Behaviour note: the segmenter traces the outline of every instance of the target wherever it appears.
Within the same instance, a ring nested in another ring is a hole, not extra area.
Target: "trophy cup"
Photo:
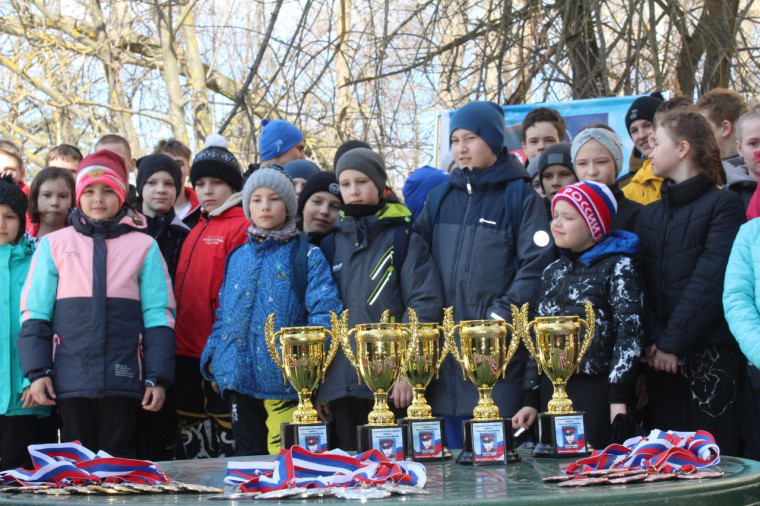
[[[512,447],[511,422],[499,416],[499,410],[493,401],[491,396],[494,383],[506,374],[506,369],[520,342],[518,326],[522,316],[520,312],[527,312],[527,304],[519,311],[513,304],[512,309],[514,326],[500,320],[482,320],[462,321],[455,326],[453,322],[453,306],[444,310],[444,332],[447,345],[454,357],[461,366],[464,374],[478,387],[479,401],[473,412],[473,419],[463,422],[463,446],[462,451],[457,459],[457,463],[477,465],[519,462],[520,458]],[[459,330],[461,352],[457,347],[454,335]],[[506,338],[508,330],[512,332],[512,337],[508,347]]]
[[[391,460],[404,460],[403,432],[401,427],[395,423],[395,418],[387,403],[388,392],[392,388],[405,364],[405,354],[402,323],[387,323],[387,310],[383,315],[381,323],[359,324],[349,331],[347,327],[347,310],[343,313],[344,319],[341,323],[341,338],[343,350],[348,360],[373,393],[374,397],[374,406],[368,417],[368,424],[357,427],[357,451],[362,452],[372,449],[380,451]],[[351,345],[350,335],[356,333],[356,354]]]
[[[522,323],[524,330],[522,337],[526,347],[536,361],[539,374],[543,371],[552,382],[554,390],[547,412],[539,414],[539,441],[532,454],[537,457],[583,456],[588,454],[585,438],[584,413],[574,411],[572,402],[568,397],[566,391],[567,382],[574,372],[578,372],[581,360],[591,344],[595,330],[595,315],[590,301],[584,301],[586,320],[576,316],[539,317],[527,324],[527,317]],[[536,342],[534,347],[530,334],[530,327],[535,327]],[[582,346],[580,340],[580,329],[582,323],[586,330]]]
[[[406,364],[403,373],[413,389],[413,401],[407,409],[407,418],[400,420],[406,438],[405,445],[407,458],[417,461],[434,461],[452,457],[446,446],[443,419],[433,417],[431,408],[424,397],[426,387],[438,371],[448,351],[447,345],[441,346],[440,340],[441,332],[437,323],[419,323],[416,313],[413,309],[408,308],[409,323],[404,326],[404,331],[406,354]]]
[[[337,352],[340,342],[331,331],[319,326],[281,328],[278,332],[274,332],[274,313],[267,318],[265,326],[265,341],[271,357],[281,370],[285,381],[289,381],[297,392],[299,400],[298,406],[293,415],[292,423],[281,423],[281,440],[283,450],[296,445],[304,447],[315,453],[321,453],[329,449],[327,423],[320,422],[311,401],[311,394],[319,382],[324,380],[325,371]],[[330,312],[331,324],[333,331],[341,326],[340,321],[335,313]],[[327,334],[331,337],[329,352],[325,353]],[[280,336],[281,357],[277,350],[276,340]]]

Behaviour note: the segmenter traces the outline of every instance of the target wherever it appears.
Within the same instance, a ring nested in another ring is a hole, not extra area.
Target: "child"
[[[295,184],[296,192],[296,199],[300,198],[301,193],[309,178],[314,175],[320,172],[319,167],[311,161],[303,159],[297,159],[288,162],[282,165]]]
[[[724,167],[730,179],[734,168],[742,166],[742,157],[737,150],[736,133],[735,124],[740,116],[747,111],[747,104],[743,97],[736,91],[723,88],[714,88],[698,98],[695,105],[698,110],[707,120],[716,137]]]
[[[245,244],[236,248],[228,255],[216,321],[201,358],[201,369],[205,378],[215,383],[223,397],[230,400],[232,407],[232,429],[237,446],[236,455],[278,454],[281,448],[280,423],[291,422],[297,403],[297,394],[291,385],[283,383],[281,371],[270,357],[264,338],[264,325],[269,315],[275,313],[275,328],[310,325],[330,327],[329,311],[341,312],[342,308],[339,293],[330,273],[329,265],[317,247],[310,246],[307,253],[307,284],[304,295],[295,291],[292,281],[296,275],[291,270],[291,251],[299,247],[298,232],[294,220],[297,211],[294,185],[289,175],[279,165],[271,164],[254,172],[247,181],[243,190],[243,210],[251,225],[247,230],[248,238]]]
[[[745,164],[734,172],[734,177],[738,173],[743,175],[740,179],[730,180],[731,173],[727,171],[729,189],[739,194],[744,202],[748,221],[760,216],[760,198],[757,194],[758,179],[760,172],[760,104],[754,104],[750,110],[739,118],[736,124],[736,143],[739,154],[743,157]],[[747,200],[747,193],[751,193],[751,198]]]
[[[335,233],[322,240],[321,247],[332,267],[344,307],[349,309],[349,325],[379,322],[383,311],[390,310],[391,320],[399,323],[408,319],[407,308],[414,308],[421,322],[436,322],[441,320],[443,304],[439,274],[423,238],[410,230],[411,214],[407,208],[399,204],[388,204],[382,197],[387,181],[387,175],[382,157],[368,148],[355,148],[343,154],[339,160],[336,172],[345,205],[338,220]],[[351,450],[356,448],[356,425],[367,424],[367,416],[373,405],[371,392],[365,384],[357,382],[356,372],[343,354],[338,354],[328,369],[324,383],[319,388],[318,398],[320,403],[328,402],[336,428],[339,448]],[[393,387],[390,398],[397,409],[404,408],[411,402],[411,387],[403,378]]]
[[[183,143],[175,139],[169,139],[160,140],[153,149],[153,154],[165,154],[172,158],[178,165],[181,171],[180,192],[175,202],[174,207],[176,216],[191,230],[199,221],[201,212],[201,207],[193,189],[186,186],[189,174],[192,156],[191,150]]]
[[[72,212],[71,226],[45,236],[36,251],[21,299],[23,325],[17,340],[24,374],[32,383],[29,394],[38,405],[59,405],[64,441],[78,440],[93,451],[102,450],[119,457],[134,457],[133,441],[138,408],[156,412],[163,404],[166,387],[174,380],[174,304],[169,276],[157,245],[153,239],[139,231],[145,226],[141,216],[124,208],[127,175],[122,158],[106,149],[86,156],[79,166],[76,189],[76,207]]]
[[[37,174],[31,184],[30,196],[28,213],[30,221],[27,231],[28,238],[36,245],[46,234],[62,229],[67,226],[70,209],[74,207],[75,185],[71,170],[55,167],[46,167]]]
[[[564,141],[566,134],[566,124],[563,118],[556,110],[545,107],[540,107],[531,110],[523,119],[521,131],[522,139],[522,147],[528,162],[539,156],[546,148],[559,142]]]
[[[249,168],[243,176],[246,180],[256,169],[272,164],[283,166],[292,160],[305,160],[305,138],[299,129],[285,120],[271,120],[263,119],[261,123],[262,129],[259,138],[259,153],[261,161],[259,164],[249,164]]]
[[[585,427],[588,440],[594,448],[601,449],[611,443],[609,436],[611,423],[618,414],[626,414],[636,376],[638,359],[641,351],[643,300],[643,292],[633,258],[638,250],[638,238],[631,232],[611,230],[616,210],[616,202],[612,193],[605,185],[590,180],[563,187],[552,200],[553,219],[551,228],[555,243],[563,254],[543,271],[541,291],[536,313],[540,316],[576,315],[584,318],[584,300],[592,303],[596,317],[596,329],[591,346],[580,363],[580,372],[569,379],[567,390],[576,410],[585,412]],[[544,411],[553,391],[552,383],[543,375],[541,382],[541,405]],[[536,374],[535,364],[530,365],[526,374]]]
[[[177,385],[175,401],[180,421],[183,445],[177,448],[177,458],[230,456],[235,449],[231,432],[229,405],[203,379],[200,372],[200,358],[215,319],[215,311],[219,307],[218,296],[222,282],[225,260],[231,250],[246,241],[247,220],[240,205],[242,184],[240,165],[234,155],[224,147],[226,140],[210,136],[206,148],[197,154],[190,171],[190,180],[203,209],[200,221],[190,232],[183,245],[177,269],[174,287],[178,310],[176,335],[177,345]]]
[[[30,190],[28,186],[24,183],[25,171],[21,151],[14,143],[6,140],[0,140],[0,176],[9,175],[14,183],[18,185],[28,198]]]
[[[724,274],[731,246],[744,217],[741,201],[736,194],[719,189],[725,176],[716,140],[703,116],[691,108],[679,108],[658,116],[654,137],[654,148],[650,155],[654,175],[663,178],[662,199],[640,210],[635,230],[641,241],[640,254],[645,290],[644,343],[649,366],[645,372],[653,425],[658,428],[682,431],[706,430],[714,434],[722,454],[737,455],[738,413],[737,387],[739,383],[741,355],[724,319],[721,304]]]
[[[76,176],[77,167],[83,158],[81,151],[75,146],[67,144],[63,144],[56,146],[49,151],[45,159],[45,167],[55,167],[71,171],[72,177]]]
[[[301,218],[300,227],[308,236],[312,244],[319,245],[324,237],[333,230],[336,221],[343,205],[343,201],[335,174],[331,172],[319,172],[309,178],[298,200],[298,214]]]
[[[549,233],[550,228],[543,200],[528,184],[525,170],[517,159],[504,148],[505,132],[504,112],[500,105],[490,102],[472,102],[459,109],[450,120],[450,140],[458,168],[452,172],[447,186],[442,186],[432,192],[417,223],[419,230],[431,246],[431,255],[440,272],[445,306],[454,306],[455,321],[482,319],[510,319],[510,305],[534,304],[537,298],[541,273],[555,258],[554,246]],[[446,437],[451,448],[461,447],[461,421],[471,418],[478,396],[477,387],[463,377],[461,369],[451,356],[444,360],[438,379],[434,379],[428,391],[428,398],[435,414],[444,416],[447,422]],[[507,370],[506,377],[495,384],[492,397],[503,417],[511,417],[521,407],[524,366],[527,354],[522,347]],[[513,418],[513,428],[524,425],[524,421]]]
[[[626,114],[625,121],[627,129],[634,144],[634,149],[630,159],[629,176],[620,183],[626,197],[643,205],[656,201],[660,198],[660,187],[663,180],[653,174],[651,164],[648,158],[653,148],[651,136],[653,132],[655,115],[658,107],[663,101],[659,92],[648,96],[640,97],[634,101]]]
[[[20,467],[29,468],[31,462],[26,447],[34,442],[37,416],[43,416],[49,413],[49,407],[26,407],[32,405],[29,401],[29,383],[22,374],[16,341],[20,328],[19,313],[21,290],[31,263],[33,248],[29,241],[23,238],[27,198],[9,176],[4,176],[0,181],[0,289],[5,295],[0,306],[2,313],[0,328],[0,368],[3,372],[0,381],[0,471]]]
[[[410,174],[405,183],[402,189],[405,204],[412,213],[414,219],[418,219],[428,195],[433,189],[449,179],[449,174],[442,170],[426,165],[417,169]]]
[[[578,178],[574,169],[571,154],[571,144],[566,142],[559,142],[548,147],[539,155],[538,168],[539,180],[544,194],[549,204],[560,189],[572,183],[578,182]]]

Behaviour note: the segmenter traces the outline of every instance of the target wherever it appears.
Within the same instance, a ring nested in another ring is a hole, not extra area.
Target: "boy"
[[[566,125],[564,120],[556,110],[544,107],[540,107],[530,111],[523,120],[521,132],[522,140],[522,147],[526,157],[526,168],[535,159],[549,146],[564,140],[566,135]],[[541,185],[537,170],[531,175],[531,186],[536,187]]]
[[[549,202],[560,189],[572,183],[578,182],[578,178],[574,169],[571,154],[571,144],[566,142],[560,142],[550,146],[539,155],[538,168],[539,179],[541,184],[542,190]]]
[[[522,305],[526,302],[536,302],[540,275],[555,256],[544,203],[527,182],[527,174],[519,161],[504,148],[505,125],[503,107],[491,102],[472,102],[459,109],[450,120],[450,140],[457,167],[450,175],[448,187],[442,186],[432,192],[417,222],[418,229],[430,245],[432,256],[440,272],[443,288],[444,306],[454,306],[455,320],[506,319],[510,317],[510,304]],[[478,396],[476,387],[463,379],[461,369],[451,356],[441,366],[439,378],[431,383],[429,391],[433,413],[447,417],[446,438],[451,448],[461,447],[461,421],[471,418]],[[503,417],[511,417],[520,407],[525,354],[520,352],[507,371],[507,377],[496,383],[492,397]]]
[[[631,157],[629,171],[630,179],[623,179],[620,183],[626,198],[644,205],[660,199],[660,189],[663,179],[654,175],[652,171],[651,162],[648,158],[654,147],[652,139],[655,115],[658,107],[663,101],[659,94],[636,98],[627,112],[625,119],[626,127],[634,143],[634,149]],[[646,158],[642,163],[641,158]]]
[[[263,119],[261,122],[262,128],[259,138],[259,154],[261,161],[258,165],[254,163],[248,165],[248,169],[243,175],[245,181],[256,169],[272,164],[284,165],[293,160],[301,160],[306,158],[304,137],[300,130],[289,122],[282,120],[273,120]]]
[[[310,177],[320,172],[320,168],[314,163],[308,160],[302,159],[297,159],[289,161],[282,166],[292,179],[294,183],[296,191],[296,198],[299,199],[302,191]]]
[[[742,157],[738,153],[737,149],[735,124],[738,119],[747,109],[747,104],[743,97],[736,91],[722,88],[715,88],[701,96],[696,102],[696,106],[699,111],[707,120],[716,137],[727,176],[731,185],[731,173],[738,167],[742,165]]]
[[[736,192],[742,197],[747,215],[750,220],[760,215],[760,199],[756,195],[756,191],[760,169],[760,160],[758,156],[760,152],[760,104],[756,104],[739,118],[736,124],[736,145],[738,153],[746,163],[733,174],[739,173],[745,176],[733,182],[729,179],[729,189]],[[729,171],[725,174],[730,178]]]
[[[52,148],[48,153],[45,159],[45,167],[57,167],[70,170],[75,178],[78,165],[83,158],[81,151],[75,146],[67,144],[62,144]]]
[[[136,159],[132,157],[132,151],[128,141],[122,136],[115,134],[107,134],[100,138],[94,147],[94,151],[98,151],[104,149],[111,151],[117,154],[123,159],[127,172],[126,180],[128,184],[128,189],[126,201],[129,205],[134,205],[137,198],[137,192],[135,186],[129,183],[131,175],[136,169]]]
[[[25,171],[21,152],[15,144],[6,140],[0,140],[0,176],[9,175],[14,183],[20,188],[28,198],[31,189],[24,183]]]
[[[174,138],[160,140],[153,149],[153,154],[165,154],[172,158],[178,165],[181,171],[181,177],[180,192],[174,204],[175,215],[191,229],[199,222],[201,211],[201,207],[193,189],[187,187],[187,183],[190,169],[192,154],[191,150],[183,143]]]

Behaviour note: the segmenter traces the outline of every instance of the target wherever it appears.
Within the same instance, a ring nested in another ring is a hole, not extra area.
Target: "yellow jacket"
[[[652,169],[651,160],[647,159],[641,168],[635,174],[627,185],[622,189],[625,196],[631,200],[645,205],[660,199],[660,189],[664,179],[654,175]]]

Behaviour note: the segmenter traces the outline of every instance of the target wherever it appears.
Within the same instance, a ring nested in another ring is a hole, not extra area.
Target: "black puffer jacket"
[[[617,211],[612,223],[612,230],[622,230],[634,232],[636,220],[638,219],[638,215],[643,206],[641,203],[628,199],[620,188],[616,182],[610,188],[617,202]]]
[[[641,242],[640,257],[645,283],[645,326],[644,345],[656,344],[658,349],[683,358],[692,351],[697,351],[710,344],[731,343],[733,339],[723,315],[722,296],[725,270],[733,241],[745,217],[741,199],[733,192],[718,189],[708,177],[701,173],[679,184],[666,180],[661,189],[662,199],[644,207],[639,214],[636,230]]]
[[[159,248],[166,263],[170,275],[173,283],[175,278],[177,266],[182,246],[190,230],[185,223],[177,217],[172,207],[167,213],[153,217],[146,216],[147,226],[144,232],[152,236],[158,244]],[[137,203],[142,209],[142,201]]]

